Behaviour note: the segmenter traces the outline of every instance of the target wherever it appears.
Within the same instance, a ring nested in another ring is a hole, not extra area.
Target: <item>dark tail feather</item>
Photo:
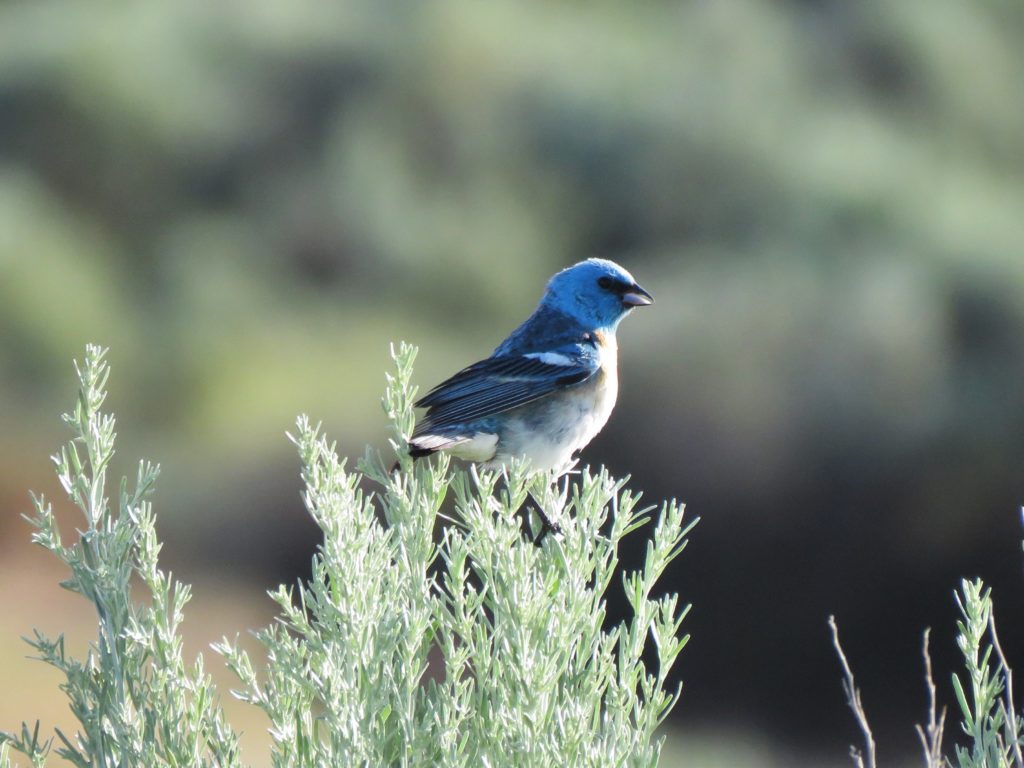
[[[448,438],[439,440],[437,436],[424,436],[422,437],[415,437],[407,443],[407,450],[408,454],[414,461],[461,442],[458,438]],[[390,472],[394,472],[400,468],[400,461],[396,461],[392,467]]]
[[[467,440],[467,437],[455,437],[427,434],[422,435],[414,435],[407,444],[408,455],[414,460],[427,456],[441,450],[446,450]],[[392,472],[399,468],[400,462],[396,462],[392,468]]]

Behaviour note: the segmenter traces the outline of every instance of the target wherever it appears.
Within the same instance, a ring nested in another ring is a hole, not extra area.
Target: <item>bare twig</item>
[[[926,682],[929,698],[929,717],[927,726],[916,725],[916,729],[924,751],[928,768],[943,768],[945,764],[942,756],[941,749],[946,711],[946,707],[942,708],[941,714],[937,714],[937,705],[936,688],[933,677],[929,648],[930,629],[926,629],[924,633],[922,654],[924,659]]]
[[[1017,713],[1014,702],[1012,673],[1000,644],[996,629],[994,614],[994,608],[989,613],[989,630],[997,656],[1005,674],[1005,681],[1004,700],[1000,703],[1004,711],[1015,761],[1016,768],[1024,768],[1024,757],[1021,750],[1019,724]]]
[[[833,643],[843,668],[844,675],[843,686],[849,707],[853,712],[864,737],[867,753],[867,760],[866,765],[863,756],[857,748],[851,746],[850,754],[858,768],[877,768],[875,742],[861,700],[860,691],[856,688],[853,674],[849,664],[840,644],[837,625],[834,616],[830,616],[828,622],[832,635]]]

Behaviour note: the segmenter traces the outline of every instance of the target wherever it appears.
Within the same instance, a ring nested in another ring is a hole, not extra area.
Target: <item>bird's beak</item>
[[[625,306],[631,308],[641,306],[650,305],[654,303],[654,299],[650,293],[634,282],[622,295],[622,301]]]

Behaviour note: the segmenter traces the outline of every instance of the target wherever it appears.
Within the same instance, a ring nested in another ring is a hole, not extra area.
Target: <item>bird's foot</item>
[[[552,533],[556,535],[561,534],[562,530],[560,526],[545,515],[543,511],[538,508],[533,510],[537,515],[541,522],[541,529],[533,541],[534,546],[541,546],[548,533]]]

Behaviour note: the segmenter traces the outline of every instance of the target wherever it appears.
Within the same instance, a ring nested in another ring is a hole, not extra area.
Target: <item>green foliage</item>
[[[604,599],[615,572],[619,542],[649,519],[638,498],[605,472],[582,471],[577,482],[558,481],[520,465],[502,473],[453,470],[443,456],[434,462],[401,460],[401,470],[388,471],[380,457],[369,452],[355,472],[349,472],[319,430],[301,417],[294,440],[302,457],[306,507],[324,533],[309,583],[273,594],[281,609],[278,622],[257,635],[268,651],[269,665],[262,680],[247,655],[229,641],[218,646],[244,685],[238,695],[264,709],[272,721],[275,766],[336,765],[656,765],[662,743],[653,735],[679,695],[665,691],[666,678],[686,639],[678,634],[682,615],[675,596],[652,599],[655,581],[684,545],[683,510],[674,502],[662,505],[644,567],[622,579],[634,614],[630,620],[606,631]],[[395,355],[399,374],[390,378],[384,403],[401,439],[412,429],[410,374],[415,350],[404,345]],[[541,511],[560,529],[537,546],[523,532],[517,510]],[[649,637],[654,639],[658,671],[650,673],[641,658]],[[438,543],[432,534],[441,518],[449,521]],[[450,497],[454,512],[443,512]]]
[[[257,635],[267,651],[266,671],[261,674],[235,641],[215,646],[243,683],[237,695],[261,708],[270,718],[274,766],[375,765],[430,766],[657,765],[663,742],[654,735],[680,694],[666,689],[667,677],[687,638],[678,632],[686,611],[674,596],[653,597],[656,581],[685,545],[682,507],[673,501],[661,506],[643,567],[622,578],[633,616],[607,630],[604,600],[615,573],[620,542],[650,520],[651,507],[639,508],[639,497],[604,471],[557,479],[519,464],[502,473],[453,469],[445,457],[414,464],[405,454],[390,472],[379,455],[368,453],[356,471],[348,471],[324,436],[303,416],[293,439],[302,458],[305,504],[323,533],[309,583],[271,593],[281,609],[277,622]],[[34,538],[72,571],[63,585],[96,605],[99,635],[83,661],[66,654],[63,638],[50,639],[37,631],[29,642],[41,659],[59,670],[81,731],[70,736],[58,731],[56,752],[76,766],[239,766],[238,746],[200,659],[190,668],[183,663],[179,628],[189,591],[158,569],[159,548],[149,500],[159,468],[140,462],[133,489],[122,479],[116,510],[107,497],[107,472],[114,453],[114,418],[101,412],[109,370],[102,349],[90,345],[79,373],[80,397],[66,420],[75,435],[54,459],[64,489],[86,518],[77,542],[64,544],[52,508],[42,497],[35,497]],[[389,378],[383,406],[395,425],[397,449],[413,427],[412,348],[404,345],[393,354],[399,371]],[[0,768],[8,768],[11,748],[41,767],[53,746],[36,725],[0,737]],[[558,527],[537,544],[533,513]],[[132,600],[132,582],[141,582],[146,599]],[[651,671],[643,660],[647,649],[657,662]],[[442,519],[449,521],[439,538],[434,534]]]
[[[1021,750],[1024,739],[1021,720],[1014,706],[1011,673],[999,645],[992,609],[991,589],[984,586],[980,579],[962,581],[961,592],[955,596],[963,618],[957,622],[959,633],[956,641],[965,659],[967,688],[956,673],[952,677],[953,688],[963,717],[961,728],[969,740],[966,745],[955,745],[959,768],[1024,768]]]
[[[857,452],[892,442],[895,461],[945,429],[963,429],[982,468],[1004,436],[1012,385],[1024,298],[1024,174],[1020,174],[1024,128],[1024,4],[954,0],[683,3],[437,2],[411,9],[367,0],[226,5],[195,0],[158,0],[131,7],[45,0],[0,4],[0,92],[5,116],[0,184],[0,369],[0,406],[15,446],[48,438],[37,428],[61,379],[58,362],[77,352],[84,336],[110,339],[141,381],[122,402],[145,415],[138,427],[189,475],[197,494],[238,510],[228,477],[273,452],[271,422],[292,418],[295,399],[341,426],[351,452],[376,433],[371,409],[344,408],[335,383],[343,375],[351,397],[373,397],[376,365],[352,366],[413,326],[431,345],[429,379],[466,362],[464,350],[491,347],[531,307],[545,278],[577,256],[616,256],[661,288],[658,324],[631,324],[629,354],[644,362],[649,396],[632,404],[662,440],[708,414],[733,455],[776,455],[775,472],[708,479],[762,500],[768,482],[786,499],[821,438]],[[164,523],[211,532],[218,520],[197,514],[185,489],[166,486],[163,502],[182,512]],[[980,342],[966,354],[956,329],[976,316],[980,311]],[[651,467],[671,473],[674,451],[650,454]],[[714,460],[708,470],[728,473],[734,462]],[[668,338],[678,354],[655,355]],[[936,521],[960,520],[950,507]]]
[[[994,552],[998,504],[978,504],[973,517],[960,514],[964,498],[1000,498],[1017,486],[1005,456],[1021,453],[1020,340],[1024,335],[1024,97],[1024,4],[1018,0],[617,2],[290,0],[253,3],[165,0],[130,4],[35,0],[0,3],[0,414],[0,500],[42,483],[25,457],[53,449],[50,407],[63,382],[62,366],[90,337],[111,341],[123,366],[118,413],[132,416],[134,440],[190,481],[161,485],[161,529],[204,563],[218,556],[242,578],[257,578],[250,545],[273,547],[278,480],[292,470],[277,435],[301,406],[330,424],[342,454],[356,455],[381,432],[377,409],[350,406],[376,397],[387,340],[402,335],[431,346],[418,367],[423,382],[438,380],[493,348],[532,308],[547,277],[578,257],[610,255],[657,289],[658,310],[623,327],[620,410],[590,451],[613,467],[630,467],[636,454],[670,496],[696,469],[722,515],[720,546],[778,590],[788,586],[759,535],[729,539],[747,509],[791,532],[792,547],[829,546],[812,540],[821,508],[875,509],[872,534],[895,544],[878,563],[880,577],[895,575],[921,540],[937,568],[963,537],[988,530],[981,545]],[[748,625],[801,627],[799,600],[749,604]],[[800,665],[798,647],[815,639],[765,632],[758,648],[782,670]],[[742,601],[733,579],[710,579],[698,586],[708,604]],[[708,648],[710,663],[728,671],[744,640],[735,633]],[[745,722],[779,682],[768,674],[749,679]],[[897,616],[906,591],[858,596]],[[879,462],[915,489],[874,485]],[[764,722],[798,739],[798,713]],[[806,582],[838,585],[847,575],[819,567]],[[250,535],[222,542],[220,531],[244,516]],[[726,673],[706,689],[709,700],[739,684]],[[239,493],[256,466],[265,485]],[[922,540],[919,500],[933,503]],[[788,698],[794,711],[813,693]]]
[[[1014,703],[1012,674],[999,643],[992,607],[991,590],[979,579],[972,581],[964,579],[955,598],[962,617],[957,622],[958,629],[957,644],[964,658],[966,684],[956,672],[952,676],[952,686],[962,719],[960,725],[967,744],[955,744],[956,764],[943,755],[942,744],[946,711],[938,712],[928,645],[928,632],[925,633],[924,655],[930,703],[928,724],[917,728],[923,749],[926,768],[1020,768],[1024,768],[1024,722]],[[830,618],[833,640],[844,671],[843,683],[848,703],[864,735],[865,754],[851,746],[851,755],[857,768],[876,768],[874,739],[852,673],[838,639],[838,633],[834,620]]]
[[[133,488],[122,478],[115,511],[107,495],[107,472],[114,453],[115,418],[101,411],[109,372],[103,348],[88,346],[84,366],[76,366],[81,390],[74,410],[63,417],[75,435],[54,458],[62,488],[86,518],[77,542],[64,544],[51,505],[40,496],[33,496],[35,515],[27,519],[37,528],[32,538],[68,566],[72,575],[61,585],[91,601],[97,610],[99,636],[81,661],[67,654],[63,637],[48,638],[37,630],[28,642],[42,660],[66,675],[62,686],[82,729],[69,737],[57,729],[57,754],[81,768],[125,766],[238,765],[238,740],[225,721],[201,659],[190,668],[183,662],[179,627],[190,590],[159,570],[157,563],[159,550],[149,498],[159,467],[141,461]],[[2,736],[36,766],[43,765],[53,740],[40,738],[38,722],[33,729],[24,724],[20,733]],[[140,580],[148,599],[145,604],[131,599],[133,580]]]

